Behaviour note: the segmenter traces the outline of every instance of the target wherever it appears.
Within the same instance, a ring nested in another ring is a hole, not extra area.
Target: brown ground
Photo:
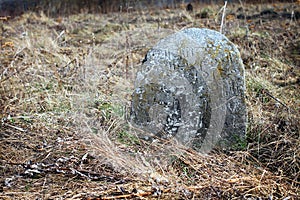
[[[172,10],[158,10],[117,13],[103,15],[81,14],[65,17],[49,18],[42,14],[28,13],[13,19],[1,18],[0,89],[0,152],[0,199],[152,199],[255,199],[259,197],[263,199],[295,199],[299,196],[300,126],[299,108],[300,104],[300,75],[299,4],[267,4],[265,5],[228,5],[223,33],[239,47],[246,69],[247,99],[249,118],[247,141],[237,145],[236,150],[228,152],[213,152],[209,155],[205,156],[183,148],[173,142],[161,141],[150,144],[140,140],[135,136],[142,131],[132,128],[126,120],[136,70],[148,49],[165,36],[186,27],[203,27],[219,30],[221,17],[217,13],[222,6],[195,7],[193,13],[187,13],[184,9]]]

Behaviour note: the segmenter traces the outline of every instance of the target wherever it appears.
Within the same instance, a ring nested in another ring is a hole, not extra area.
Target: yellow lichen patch
[[[7,48],[5,47],[13,48],[14,47],[14,43],[12,42],[5,42],[2,46],[2,48]]]
[[[217,67],[217,69],[220,75],[223,76],[224,74],[224,70],[221,63],[219,63]]]

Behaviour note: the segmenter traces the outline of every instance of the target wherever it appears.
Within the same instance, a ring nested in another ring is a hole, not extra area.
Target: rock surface
[[[231,148],[243,140],[246,130],[246,114],[245,95],[244,68],[238,49],[225,36],[213,30],[193,28],[189,28],[171,35],[161,41],[147,53],[136,75],[135,88],[132,97],[131,113],[130,120],[133,125],[162,138],[173,138],[185,145],[193,148],[200,152],[205,153],[209,152],[212,148],[217,147],[226,149]]]

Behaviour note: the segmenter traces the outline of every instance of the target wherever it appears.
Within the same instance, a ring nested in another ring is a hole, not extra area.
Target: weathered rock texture
[[[132,97],[131,115],[130,120],[136,126],[159,137],[166,138],[174,138],[183,144],[204,153],[210,151],[213,147],[230,148],[240,142],[244,137],[246,129],[246,112],[245,99],[244,68],[239,52],[233,43],[232,43],[223,35],[215,31],[206,29],[190,28],[176,33],[162,40],[147,53],[139,70],[136,75],[135,88]]]

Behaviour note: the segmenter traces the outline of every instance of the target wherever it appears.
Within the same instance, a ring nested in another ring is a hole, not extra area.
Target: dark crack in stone
[[[173,138],[185,145],[204,153],[208,152],[215,147],[227,148],[232,146],[243,139],[246,131],[246,111],[245,100],[244,67],[238,51],[234,44],[230,42],[227,38],[218,32],[206,29],[190,28],[176,33],[162,40],[148,52],[143,61],[141,66],[136,75],[135,86],[135,90],[132,96],[131,114],[130,119],[133,125],[164,139]]]

